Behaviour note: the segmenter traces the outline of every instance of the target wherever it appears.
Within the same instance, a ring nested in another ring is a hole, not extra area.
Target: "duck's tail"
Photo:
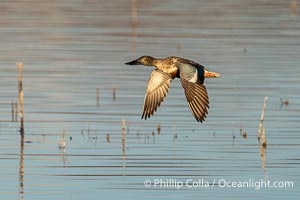
[[[205,78],[217,78],[221,76],[221,74],[216,72],[209,71],[205,70],[205,75],[204,73]]]

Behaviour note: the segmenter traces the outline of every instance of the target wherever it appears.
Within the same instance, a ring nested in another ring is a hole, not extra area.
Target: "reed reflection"
[[[23,200],[24,198],[24,129],[23,131],[22,129],[23,133],[21,133],[20,146],[19,163],[19,199]]]
[[[261,163],[261,167],[263,171],[265,177],[263,178],[268,179],[267,172],[266,162],[266,158],[265,153],[266,155],[266,149],[267,149],[265,145],[264,146],[258,138],[258,144],[260,151]]]
[[[65,167],[68,163],[68,159],[67,155],[66,148],[59,148],[60,152],[60,157],[63,164]]]
[[[126,123],[125,119],[122,119],[122,158],[123,168],[126,168],[126,154],[125,139],[125,131]],[[125,171],[123,175],[125,176]]]

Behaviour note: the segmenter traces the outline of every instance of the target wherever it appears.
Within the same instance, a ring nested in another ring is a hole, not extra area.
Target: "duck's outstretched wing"
[[[144,104],[142,116],[141,119],[145,118],[146,119],[151,117],[149,116],[152,116],[166,96],[168,92],[170,85],[171,80],[172,82],[172,77],[168,74],[161,71],[161,70],[157,69],[153,70],[149,78],[148,84],[144,100]]]
[[[202,68],[196,67],[188,63],[176,63],[177,67],[179,68],[180,74],[181,83],[185,91],[185,94],[188,104],[193,115],[198,122],[203,122],[208,112],[209,106],[209,100],[206,88],[203,84],[204,80],[204,69]]]

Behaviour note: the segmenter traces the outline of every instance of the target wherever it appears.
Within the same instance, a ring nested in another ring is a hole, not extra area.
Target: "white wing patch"
[[[198,72],[196,69],[195,72],[192,78],[189,80],[188,81],[193,83],[197,82],[198,76]]]
[[[179,69],[180,71],[180,77],[186,80],[191,83],[196,83],[198,80],[198,71],[196,67],[188,63],[183,63],[177,62],[176,65]]]

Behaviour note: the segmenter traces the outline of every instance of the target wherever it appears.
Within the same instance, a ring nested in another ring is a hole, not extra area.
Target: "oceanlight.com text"
[[[257,190],[264,188],[293,188],[294,186],[294,182],[292,181],[285,181],[279,180],[273,181],[260,179],[258,180],[250,179],[241,181],[237,181],[222,179],[215,179],[211,181],[208,181],[204,179],[188,179],[184,180],[170,179],[155,179],[151,180],[147,178],[144,182],[144,186],[148,188],[167,188],[171,189],[192,188],[212,188],[216,187],[221,188],[251,188]]]

